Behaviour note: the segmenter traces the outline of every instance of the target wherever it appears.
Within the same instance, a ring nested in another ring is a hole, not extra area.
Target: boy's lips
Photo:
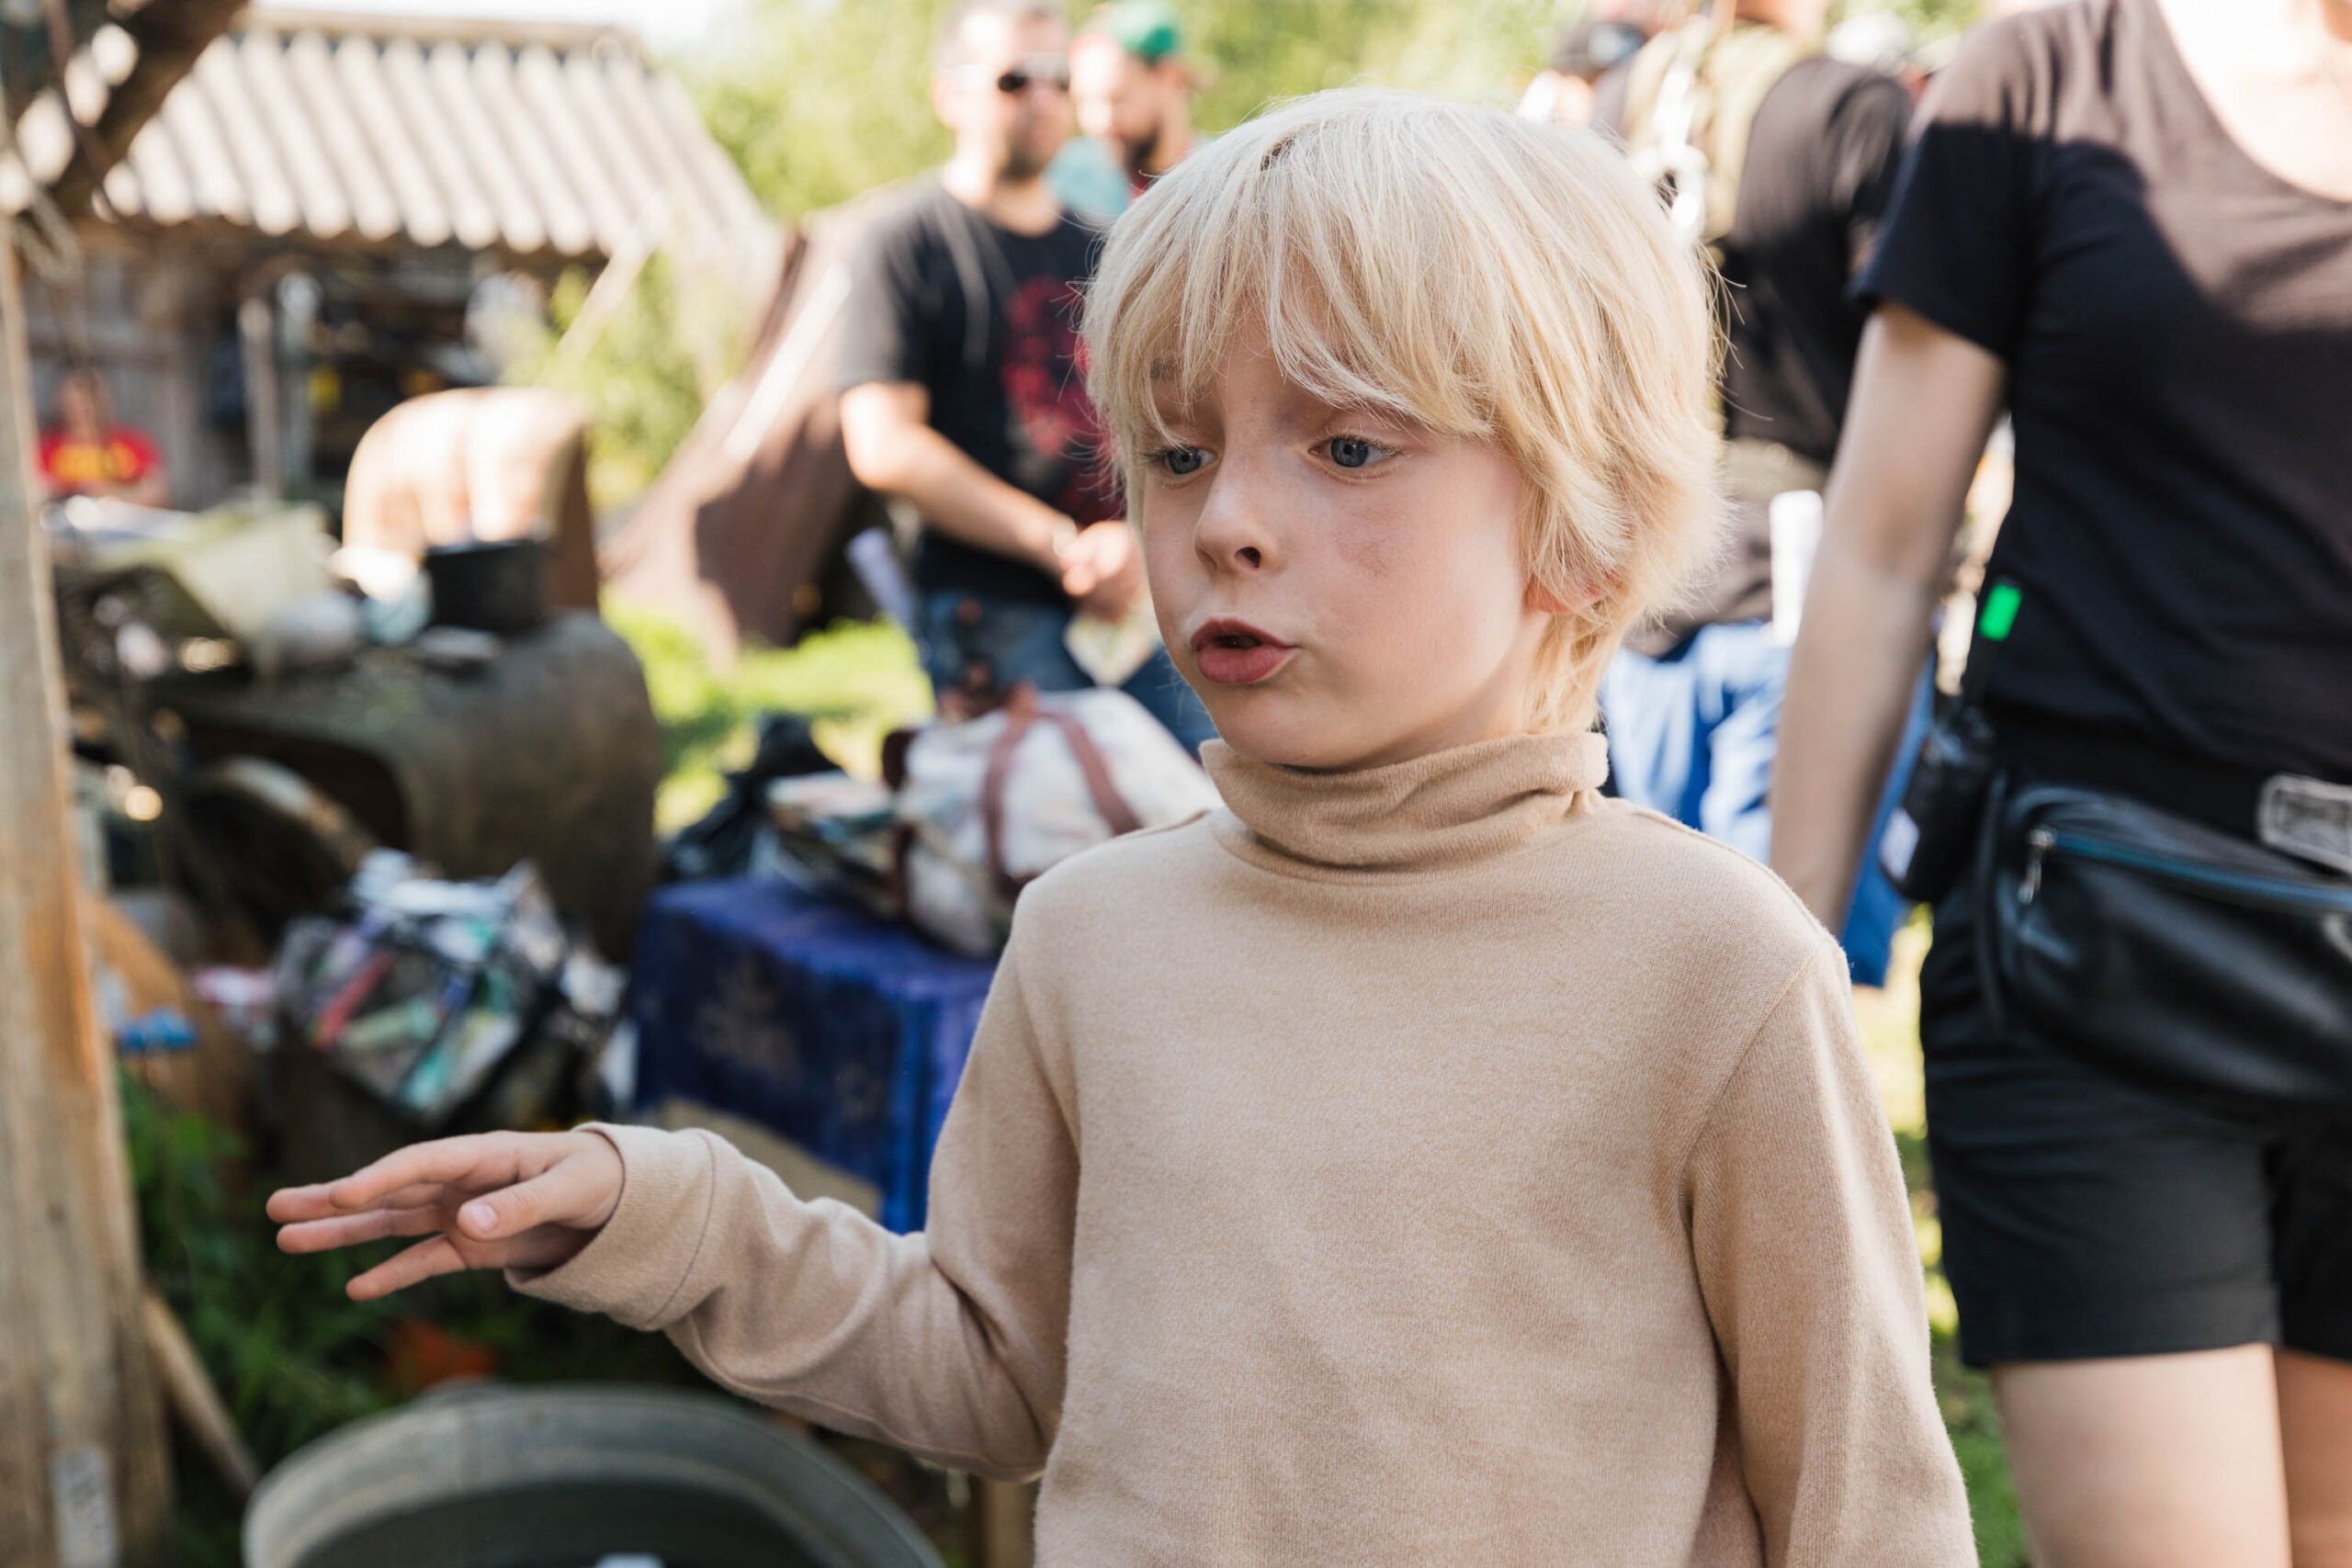
[[[1204,623],[1193,633],[1189,642],[1203,677],[1223,685],[1251,685],[1270,677],[1289,660],[1295,649],[1249,623],[1230,618],[1216,618]]]

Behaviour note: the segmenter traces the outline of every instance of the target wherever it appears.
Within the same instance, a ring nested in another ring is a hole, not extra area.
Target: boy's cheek
[[[1145,573],[1161,633],[1171,651],[1181,641],[1181,626],[1203,588],[1204,574],[1189,546],[1189,531],[1172,519],[1158,518],[1141,533]]]

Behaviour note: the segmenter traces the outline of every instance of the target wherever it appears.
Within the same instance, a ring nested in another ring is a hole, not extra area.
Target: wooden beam
[[[119,23],[130,35],[140,51],[130,74],[109,96],[89,137],[110,169],[126,153],[136,134],[246,0],[152,0]],[[106,171],[92,169],[79,144],[74,158],[56,182],[51,192],[61,210],[74,218],[86,213]]]
[[[135,1217],[119,1123],[111,1049],[99,1040],[79,923],[62,694],[48,564],[32,492],[32,423],[22,303],[12,247],[0,243],[0,1563],[41,1568],[115,1568],[153,1561],[164,1544],[169,1484],[161,1405],[149,1363]]]

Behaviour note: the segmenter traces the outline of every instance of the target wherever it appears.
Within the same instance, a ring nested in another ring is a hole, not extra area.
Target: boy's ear
[[[1589,607],[1601,596],[1602,588],[1597,585],[1578,588],[1569,594],[1564,594],[1532,580],[1526,592],[1525,602],[1529,608],[1539,613],[1555,615],[1573,615]]]

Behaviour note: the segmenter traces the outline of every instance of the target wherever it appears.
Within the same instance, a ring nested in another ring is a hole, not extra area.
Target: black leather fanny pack
[[[2073,1055],[2228,1110],[2277,1118],[2352,1121],[2352,877],[2118,794],[2072,784],[1996,785],[1984,823],[1974,885],[1985,940],[1979,953],[1987,1004],[2031,1024]]]

